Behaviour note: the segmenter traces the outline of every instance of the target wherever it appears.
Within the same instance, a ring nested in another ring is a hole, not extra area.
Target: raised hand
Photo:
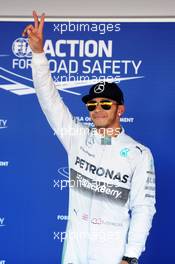
[[[43,51],[43,32],[45,16],[44,12],[41,16],[40,21],[36,12],[37,11],[33,11],[34,25],[31,24],[27,26],[26,27],[23,32],[22,35],[22,36],[26,36],[27,35],[29,40],[29,44],[33,52],[38,53],[44,52]]]

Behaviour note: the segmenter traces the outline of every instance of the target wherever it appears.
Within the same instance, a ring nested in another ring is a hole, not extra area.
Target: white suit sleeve
[[[130,257],[134,257],[138,258],[145,249],[145,245],[148,234],[150,229],[152,225],[152,220],[155,213],[156,212],[155,207],[155,174],[153,158],[150,150],[147,148],[140,153],[135,169],[132,179],[131,185],[130,202],[131,218],[129,230],[128,235],[128,240],[126,246],[124,255]]]
[[[42,109],[50,125],[64,146],[67,152],[71,149],[72,134],[76,132],[76,129],[82,129],[81,124],[76,122],[69,110],[63,102],[56,88],[50,73],[48,61],[44,53],[33,53],[32,60],[32,69],[33,79],[34,85],[39,102]]]

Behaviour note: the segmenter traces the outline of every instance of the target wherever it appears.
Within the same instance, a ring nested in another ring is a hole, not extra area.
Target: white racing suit
[[[110,142],[106,144],[104,138],[98,134],[95,130],[85,127],[74,119],[60,97],[52,79],[49,69],[48,62],[44,54],[33,54],[32,64],[34,85],[42,109],[50,125],[64,146],[68,154],[70,180],[69,185],[69,218],[63,252],[62,261],[63,264],[119,264],[123,256],[134,257],[139,258],[140,254],[145,248],[145,242],[152,224],[152,219],[155,212],[155,177],[153,159],[150,150],[125,134],[124,130],[116,137],[112,137]]]

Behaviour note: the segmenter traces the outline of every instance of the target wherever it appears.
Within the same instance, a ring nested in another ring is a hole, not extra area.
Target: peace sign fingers
[[[39,31],[42,32],[43,32],[44,25],[45,17],[45,13],[42,13],[40,20],[39,27]]]
[[[38,30],[39,33],[42,33],[44,27],[45,13],[42,14],[40,20],[40,22],[38,16],[36,12],[37,11],[33,11],[34,25],[35,29]]]
[[[37,52],[38,53],[43,52],[43,32],[45,16],[44,12],[41,16],[40,21],[38,16],[36,12],[37,11],[33,11],[34,25],[30,25],[26,26],[26,27],[23,32],[22,35],[25,36],[27,35],[29,39],[29,44],[33,52]]]
[[[34,25],[35,29],[38,29],[39,23],[38,15],[37,14],[35,10],[33,11]]]

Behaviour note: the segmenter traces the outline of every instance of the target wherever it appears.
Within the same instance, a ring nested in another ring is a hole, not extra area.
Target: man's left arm
[[[156,211],[155,206],[155,176],[154,163],[152,155],[149,149],[145,147],[140,153],[134,172],[131,183],[130,202],[131,217],[128,235],[128,238],[125,249],[124,256],[132,258],[139,258],[141,254],[145,249],[145,245],[148,234],[150,229],[152,225],[152,220],[154,215]],[[122,260],[121,264],[125,264],[126,262]]]

